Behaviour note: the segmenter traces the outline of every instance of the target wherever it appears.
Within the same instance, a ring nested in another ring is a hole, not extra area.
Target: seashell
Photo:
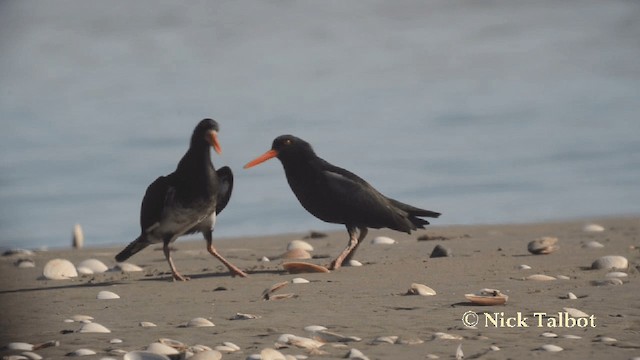
[[[360,261],[352,259],[347,262],[348,267],[349,266],[354,267],[359,267],[363,265]]]
[[[94,350],[83,348],[70,352],[65,355],[68,356],[82,356],[95,355],[97,354]]]
[[[451,340],[461,340],[464,338],[463,337],[459,335],[446,333],[442,332],[435,332],[433,336],[434,339]]]
[[[554,237],[542,237],[528,243],[527,247],[529,252],[536,255],[543,254],[549,254],[557,250],[559,247],[557,246],[558,238]]]
[[[382,336],[373,340],[373,343],[383,343],[394,344],[397,342],[398,338],[398,336]]]
[[[324,345],[324,342],[309,338],[297,336],[290,334],[283,334],[278,338],[278,342],[282,344],[293,345],[297,347],[309,350],[314,350],[319,348]]]
[[[95,319],[94,318],[90,316],[86,315],[73,315],[71,318],[72,321],[79,322],[91,321]]]
[[[26,256],[30,256],[34,255],[34,252],[32,250],[16,248],[14,249],[9,249],[5,251],[3,251],[5,252],[1,255],[6,256],[21,255]]]
[[[499,347],[495,345],[491,345],[490,348],[490,350],[495,351],[499,351],[500,349]]]
[[[304,328],[305,331],[309,332],[313,332],[327,330],[327,328],[323,326],[317,325],[309,325]]]
[[[32,351],[34,348],[33,344],[22,342],[11,342],[4,347],[9,350],[28,351]]]
[[[197,317],[190,320],[185,326],[186,327],[211,327],[215,326],[212,322],[207,319],[201,317]]]
[[[305,284],[310,282],[309,280],[302,278],[298,277],[291,280],[291,283],[296,284]]]
[[[85,267],[92,270],[94,274],[95,273],[103,273],[107,271],[109,269],[104,263],[97,259],[87,259],[78,264],[78,267]]]
[[[371,243],[375,245],[390,245],[395,244],[398,242],[397,241],[389,237],[383,236],[379,236],[372,239]]]
[[[109,341],[110,344],[119,344],[123,343],[123,340],[122,339],[114,338]]]
[[[439,244],[435,246],[430,255],[430,258],[446,257],[450,257],[453,256],[451,249],[447,248],[442,245]]]
[[[231,353],[237,351],[237,350],[231,347],[224,345],[219,345],[214,348],[214,349],[222,353]]]
[[[50,347],[56,347],[60,346],[60,342],[56,340],[53,340],[42,343],[36,344],[33,345],[33,350],[37,350]]]
[[[144,328],[157,327],[157,325],[151,322],[143,321],[139,323],[139,327],[140,326]]]
[[[347,358],[351,359],[364,360],[368,360],[370,359],[359,350],[354,348],[352,348],[347,355]]]
[[[310,263],[298,262],[288,262],[282,264],[283,268],[291,274],[306,273],[329,273],[328,269],[322,266]]]
[[[429,287],[425,285],[416,283],[412,283],[409,289],[406,294],[408,295],[412,295],[431,296],[436,295],[436,291]]]
[[[261,358],[261,360],[286,360],[285,356],[283,354],[276,350],[272,348],[266,348],[261,350],[260,354]]]
[[[310,259],[312,258],[311,254],[307,251],[302,249],[298,249],[294,248],[294,249],[289,250],[280,256],[280,258],[285,259]]]
[[[25,356],[26,359],[33,360],[39,360],[43,359],[43,357],[36,353],[27,351],[28,352],[23,352],[22,355]]]
[[[133,352],[129,352],[124,355],[123,360],[170,360],[170,358],[164,355],[151,352],[147,351],[131,351]]]
[[[191,352],[196,353],[204,351],[214,350],[213,349],[205,345],[198,345],[200,344],[192,346],[189,349]]]
[[[320,330],[313,333],[313,338],[319,341],[332,343],[335,342],[358,342],[362,340],[361,338],[353,336],[346,336],[326,330]]]
[[[156,354],[167,355],[172,355],[179,354],[179,351],[175,348],[171,346],[159,342],[156,342],[149,344],[146,349],[146,351],[151,352]]]
[[[601,232],[605,230],[606,229],[602,226],[597,224],[588,224],[583,227],[583,231],[588,232]]]
[[[84,244],[84,236],[82,228],[80,224],[75,224],[72,233],[72,247],[76,249],[80,249],[83,248]]]
[[[532,269],[531,266],[523,264],[518,266],[518,269],[523,270],[528,270]]]
[[[286,293],[284,294],[280,294],[270,295],[268,299],[265,300],[279,300],[293,298],[297,297],[295,294],[291,293]]]
[[[77,331],[80,333],[108,333],[112,332],[109,329],[102,325],[98,323],[92,323],[87,323],[81,326],[79,330]]]
[[[559,346],[551,344],[545,344],[540,347],[540,349],[549,352],[558,352],[563,351],[563,348]]]
[[[439,359],[439,356],[430,353],[424,356],[428,359]]]
[[[556,278],[560,280],[570,280],[570,277],[563,275],[557,275]]]
[[[464,354],[462,348],[462,343],[460,343],[457,348],[455,354],[456,360],[462,360],[464,358]]]
[[[261,316],[257,315],[241,313],[237,313],[229,320],[248,320],[257,319],[261,318]]]
[[[569,299],[573,300],[577,299],[577,296],[571,292],[567,293],[567,299]]]
[[[121,271],[126,273],[129,272],[139,272],[144,270],[141,267],[131,263],[126,262],[122,262],[115,265],[113,269],[117,271]]]
[[[270,259],[268,257],[264,256],[259,260],[262,262],[270,262]]]
[[[480,305],[488,305],[486,306],[495,305],[500,305],[506,303],[508,299],[508,296],[495,289],[487,289],[485,288],[474,294],[465,294],[465,298],[475,304]]]
[[[261,360],[262,358],[260,354],[253,354],[249,355],[246,359],[247,360]]]
[[[617,339],[610,337],[603,336],[599,336],[593,341],[606,342],[617,342]]]
[[[594,285],[599,286],[618,285],[623,285],[623,281],[619,278],[607,278],[607,279],[599,281],[595,281],[591,283]]]
[[[239,351],[242,349],[239,346],[232,342],[223,342],[223,345],[228,347],[234,349],[234,351]]]
[[[97,299],[102,300],[107,300],[116,299],[120,298],[120,296],[110,291],[106,291],[102,290],[104,291],[100,291],[97,296]]]
[[[401,338],[396,341],[397,344],[408,345],[416,345],[424,343],[424,341],[420,339],[416,338],[407,339],[403,339]]]
[[[576,335],[566,334],[561,336],[564,338],[569,339],[581,339],[582,337]]]
[[[556,280],[556,278],[551,276],[540,274],[533,274],[535,275],[531,275],[525,278],[526,280],[539,281],[549,281]]]
[[[621,256],[613,255],[608,255],[599,258],[592,263],[591,268],[594,269],[626,269],[628,266],[628,261],[625,257]]]
[[[298,249],[304,250],[307,251],[313,251],[314,249],[312,245],[311,245],[307,242],[303,240],[292,240],[287,246],[287,250]]]
[[[53,280],[63,280],[79,276],[75,267],[70,261],[63,259],[52,259],[46,263],[43,271],[43,275],[46,279]]]
[[[284,281],[275,284],[268,288],[263,291],[262,296],[263,300],[269,300],[274,292],[288,285],[288,281]]]
[[[123,356],[127,354],[127,351],[122,349],[111,349],[106,352],[110,355],[119,356]]]
[[[628,276],[628,274],[623,272],[610,272],[605,275],[606,278],[623,278]]]
[[[188,358],[191,360],[219,360],[222,358],[222,354],[220,351],[214,350],[209,350],[201,352],[200,352]]]
[[[557,338],[558,336],[557,334],[550,332],[545,332],[541,334],[542,337],[553,338]]]
[[[86,267],[80,266],[81,267],[77,267],[76,269],[78,273],[78,274],[83,275],[90,275],[94,274],[93,270],[90,270],[92,269]]]
[[[583,245],[583,248],[596,249],[600,248],[604,248],[604,245],[597,241],[593,240],[592,240]]]
[[[35,261],[31,259],[20,259],[14,264],[19,268],[34,268],[35,266]]]

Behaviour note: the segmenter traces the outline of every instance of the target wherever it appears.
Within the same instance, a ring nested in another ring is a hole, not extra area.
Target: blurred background
[[[290,190],[277,159],[246,171],[242,165],[270,148],[274,137],[288,132],[308,140],[323,159],[355,172],[390,197],[444,214],[434,224],[510,223],[640,214],[640,1],[507,1],[212,1],[112,0],[4,1],[0,2],[0,247],[69,247],[73,224],[82,224],[87,245],[126,244],[139,234],[139,207],[145,189],[156,177],[172,172],[188,146],[190,134],[199,120],[210,116],[221,123],[220,139],[224,153],[212,156],[215,166],[229,165],[235,172],[235,187],[230,204],[220,216],[213,236],[222,237],[341,229],[341,225],[323,223],[303,210]]]

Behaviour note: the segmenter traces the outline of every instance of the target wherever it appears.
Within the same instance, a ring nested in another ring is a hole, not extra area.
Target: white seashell
[[[560,280],[570,280],[570,277],[563,275],[557,275],[556,278]]]
[[[127,354],[127,351],[122,349],[110,349],[108,352],[109,355],[119,356],[123,356]]]
[[[305,331],[309,332],[313,332],[327,330],[327,328],[323,326],[317,325],[309,325],[304,328]]]
[[[17,261],[16,266],[19,268],[33,268],[36,266],[34,260],[28,259],[21,259]]]
[[[242,349],[239,346],[232,342],[223,342],[223,345],[228,347],[234,349],[234,351],[239,351]]]
[[[79,322],[90,321],[94,320],[94,318],[90,316],[86,315],[73,315],[71,318],[72,321]]]
[[[563,348],[559,346],[551,344],[546,344],[540,347],[542,348],[539,349],[549,352],[558,352],[563,351]]]
[[[567,295],[567,299],[569,299],[573,300],[577,299],[577,296],[571,292],[570,291]]]
[[[147,351],[133,351],[125,354],[123,360],[170,360],[170,358],[164,355],[151,352]]]
[[[8,344],[7,343],[6,348],[9,350],[30,351],[34,350],[33,349],[33,345],[28,343],[22,342],[13,342]]]
[[[528,270],[532,269],[531,266],[523,264],[518,266],[518,269],[523,270]]]
[[[580,310],[574,308],[566,307],[562,309],[569,315],[569,316],[579,318],[584,317],[588,317],[590,316],[586,313]]]
[[[78,264],[78,268],[81,267],[85,267],[92,270],[94,274],[95,273],[103,273],[107,271],[109,269],[104,263],[97,259],[87,259]]]
[[[553,338],[557,338],[558,336],[557,334],[550,332],[545,332],[541,334],[542,337]]]
[[[157,327],[157,325],[151,322],[143,321],[139,323],[140,326],[145,328],[156,327]]]
[[[123,343],[123,340],[122,339],[114,338],[109,341],[110,344],[119,344]]]
[[[310,281],[306,279],[298,277],[291,280],[291,283],[296,284],[302,284],[309,283]]]
[[[358,342],[362,340],[361,338],[353,336],[346,336],[326,330],[322,330],[314,332],[313,337],[318,340],[324,342],[331,342],[329,343],[338,342]]]
[[[605,275],[606,278],[620,278],[627,277],[628,275],[627,273],[621,272],[610,272]]]
[[[528,243],[527,247],[529,252],[536,255],[541,254],[549,254],[557,250],[559,247],[557,246],[558,238],[554,237],[542,237]]]
[[[462,340],[463,338],[462,336],[458,335],[441,332],[437,332],[433,334],[434,338],[434,339],[451,340]]]
[[[68,356],[85,356],[98,354],[96,352],[90,349],[82,348],[81,348],[66,354]]]
[[[215,350],[205,345],[201,345],[199,344],[197,345],[192,346],[188,349],[193,353],[196,353],[204,351]]]
[[[596,338],[596,341],[603,342],[617,342],[617,339],[610,337],[602,336],[600,336]]]
[[[351,359],[364,360],[368,360],[370,359],[359,350],[354,348],[352,348],[347,355],[347,358]]]
[[[623,281],[619,278],[607,278],[607,279],[599,281],[594,281],[593,284],[597,286],[619,285],[623,285]]]
[[[186,325],[186,327],[211,327],[215,326],[212,322],[207,319],[200,317],[196,317],[198,318],[191,319]]]
[[[398,338],[398,336],[382,336],[377,338],[372,342],[377,343],[383,343],[394,344],[397,342]]]
[[[78,274],[83,275],[90,275],[94,274],[93,270],[90,269],[90,268],[82,266],[79,267],[77,267],[76,271],[77,269]]]
[[[604,248],[604,245],[597,241],[593,240],[588,242],[582,247],[592,249]]]
[[[499,347],[495,345],[491,345],[490,348],[490,350],[495,351],[499,351],[500,349]]]
[[[363,265],[360,261],[352,259],[348,261],[347,265],[353,267],[359,267]]]
[[[416,345],[424,343],[424,341],[420,339],[416,338],[404,339],[401,338],[396,341],[397,344],[408,345]]]
[[[455,354],[456,360],[462,360],[464,358],[464,354],[462,348],[462,343],[460,343],[457,348]]]
[[[264,360],[286,360],[285,356],[283,354],[276,350],[271,348],[264,348],[260,353],[261,359]]]
[[[429,287],[425,285],[416,283],[412,283],[408,291],[407,290],[407,295],[412,295],[431,296],[436,295],[436,291]]]
[[[628,261],[625,257],[621,256],[613,255],[608,255],[599,258],[592,263],[592,269],[626,269],[628,266]]]
[[[504,304],[508,301],[508,296],[502,293],[496,289],[481,289],[480,291],[474,294],[465,294],[465,298],[475,304],[482,305],[499,305]]]
[[[110,291],[103,291],[105,290],[101,291],[97,294],[97,299],[102,300],[107,300],[116,299],[120,298],[120,296]]]
[[[257,319],[261,318],[261,316],[252,314],[241,313],[237,313],[229,320],[250,320]]]
[[[280,256],[280,258],[293,260],[294,259],[310,259],[312,258],[311,254],[307,251],[302,249],[295,248],[290,250],[289,250]]]
[[[261,360],[262,358],[260,354],[253,354],[249,355],[246,359],[247,360]]]
[[[60,280],[72,278],[79,276],[75,267],[70,261],[63,259],[52,259],[46,263],[43,271],[43,275],[46,279],[53,280]]]
[[[588,232],[601,232],[605,230],[606,229],[602,226],[597,224],[588,224],[583,227],[583,231]]]
[[[118,270],[126,273],[129,272],[139,272],[144,270],[141,267],[131,263],[125,262],[121,262],[123,263],[119,263],[114,266],[114,270],[118,271]]]
[[[84,236],[82,228],[80,224],[75,224],[72,233],[72,244],[73,248],[78,249],[79,249],[83,248],[84,244]]]
[[[540,274],[533,274],[535,275],[531,275],[525,278],[526,280],[539,281],[547,281],[556,280],[556,278],[551,276]]]
[[[27,358],[27,359],[32,360],[39,360],[43,359],[43,357],[36,353],[27,351],[28,352],[24,352],[21,354]]]
[[[82,325],[80,329],[77,331],[80,333],[108,333],[112,332],[109,329],[102,325],[98,323],[87,323],[83,325]]]
[[[223,353],[231,353],[237,351],[237,350],[231,347],[224,345],[219,345],[214,347],[215,350],[220,352]]]
[[[146,349],[146,351],[147,351],[158,354],[165,355],[172,355],[179,354],[179,351],[172,347],[159,342],[156,342],[149,344]]]
[[[191,360],[219,360],[222,358],[222,354],[220,351],[214,350],[210,350],[206,351],[200,352],[188,358]]]
[[[379,236],[372,239],[371,243],[375,245],[390,245],[395,244],[398,242],[397,241],[389,237],[381,236]]]
[[[287,250],[297,249],[301,249],[307,251],[313,251],[314,249],[312,245],[311,245],[307,242],[303,240],[292,240],[287,246]]]
[[[430,353],[425,356],[428,359],[439,359],[439,356]]]
[[[581,339],[582,337],[576,335],[566,334],[561,336],[564,338],[569,339]]]
[[[270,259],[268,257],[264,256],[263,256],[260,261],[263,262],[270,262]]]

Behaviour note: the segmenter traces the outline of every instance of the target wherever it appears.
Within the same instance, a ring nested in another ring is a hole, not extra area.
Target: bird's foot
[[[330,270],[335,270],[341,267],[342,265],[342,261],[338,262],[338,259],[335,259],[330,265],[328,268]]]
[[[244,272],[238,268],[234,266],[233,267],[229,267],[230,272],[233,277],[237,276],[242,277],[248,277],[248,274]]]
[[[173,281],[189,281],[190,279],[190,277],[184,276],[176,272],[174,273],[173,274]]]

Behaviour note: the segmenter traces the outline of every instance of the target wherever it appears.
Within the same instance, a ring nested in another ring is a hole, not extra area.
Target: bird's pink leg
[[[366,227],[363,227],[359,228],[359,233],[358,240],[356,245],[347,255],[344,260],[344,261],[349,262],[353,257],[355,253],[358,248],[362,243],[368,232],[368,230]]]
[[[207,249],[210,254],[211,254],[223,263],[229,270],[234,276],[237,275],[241,277],[247,277],[248,275],[237,267],[228,261],[221,255],[217,252],[217,250],[213,247],[211,237],[209,236],[210,237],[206,239],[207,241]]]
[[[330,270],[334,270],[339,268],[346,259],[352,256],[359,244],[359,240],[356,236],[356,228],[347,227],[349,235],[349,242],[347,246],[340,254],[331,264],[329,268]],[[361,231],[362,236],[362,229],[364,229],[364,235],[366,235],[366,228],[362,228]],[[360,237],[363,238],[363,236]]]
[[[167,260],[171,269],[172,274],[174,281],[186,281],[191,280],[189,279],[191,278],[182,276],[177,270],[175,266],[171,257],[170,250],[169,246],[170,242],[164,242],[163,250],[165,257]]]

